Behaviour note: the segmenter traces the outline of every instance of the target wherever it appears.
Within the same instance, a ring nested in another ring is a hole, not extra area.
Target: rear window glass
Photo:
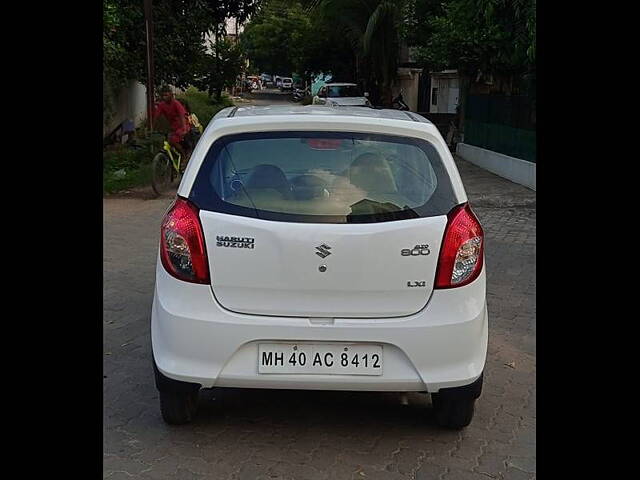
[[[212,145],[197,176],[189,198],[201,209],[270,220],[328,223],[370,223],[447,214],[456,203],[451,184],[441,159],[433,145],[423,140],[395,136],[352,133],[310,132],[262,132],[222,137]]]
[[[358,86],[329,86],[327,92],[327,96],[332,98],[343,97],[359,97],[363,96]]]

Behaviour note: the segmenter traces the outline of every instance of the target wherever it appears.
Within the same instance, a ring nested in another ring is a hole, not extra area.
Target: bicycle
[[[161,151],[154,156],[152,163],[152,176],[151,180],[152,188],[156,196],[160,196],[167,191],[170,187],[174,185],[175,180],[181,175],[182,159],[182,155],[175,148],[171,146],[166,137],[165,138]]]

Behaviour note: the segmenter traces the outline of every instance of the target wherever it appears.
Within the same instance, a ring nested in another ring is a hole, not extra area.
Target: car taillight
[[[483,258],[483,247],[484,235],[480,223],[468,204],[463,204],[453,209],[448,215],[448,220],[440,253],[436,277],[435,288],[451,288],[466,285],[476,279],[482,270]]]
[[[202,227],[199,219],[197,207],[185,199],[178,197],[163,219],[161,228],[160,254],[162,263],[167,272],[178,279],[194,283],[206,284],[210,281],[208,264]]]

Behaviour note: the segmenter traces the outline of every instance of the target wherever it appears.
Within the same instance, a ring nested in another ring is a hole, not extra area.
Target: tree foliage
[[[347,38],[317,15],[309,15],[311,19],[311,32],[306,41],[303,58],[305,67],[301,72],[309,74],[330,73],[335,81],[358,81],[357,55],[352,49]]]
[[[260,70],[276,74],[289,75],[295,71],[305,71],[305,49],[308,41],[311,36],[311,22],[299,2],[284,0],[272,0],[265,3],[257,14],[245,28],[240,40],[242,46],[253,66]]]
[[[183,88],[189,85],[201,74],[202,58],[206,55],[205,36],[208,32],[224,33],[225,17],[236,17],[243,22],[256,8],[257,0],[153,0],[153,11],[155,84],[166,83]],[[103,43],[105,47],[104,63],[110,77],[121,79],[134,79],[146,84],[146,35],[144,17],[143,0],[104,0],[104,18]]]
[[[405,0],[320,0],[316,8],[325,22],[342,35],[349,41],[352,51],[358,60],[359,68],[362,77],[366,79],[375,92],[377,87],[381,93],[385,103],[390,103],[391,87],[395,79],[398,63],[398,57],[400,42],[400,36]]]
[[[272,73],[332,73],[335,80],[363,81],[375,101],[381,92],[389,103],[391,87],[395,79],[398,63],[400,36],[405,0],[266,0],[247,26],[241,38],[241,44],[252,64],[258,69]]]
[[[218,55],[214,58],[206,51],[205,36],[212,32],[219,38],[224,38],[225,18],[233,17],[243,22],[256,10],[259,0],[153,0],[154,58],[154,84],[169,84],[184,88],[205,78],[209,78],[214,90],[227,83],[226,75],[231,69],[227,60],[222,57],[223,53],[236,54],[225,46],[218,49]],[[143,0],[103,0],[103,110],[105,122],[112,112],[115,95],[127,81],[136,80],[147,85],[146,54],[147,44]],[[224,79],[218,79],[212,71],[222,73]]]
[[[208,93],[209,97],[214,97],[217,102],[221,101],[221,96],[224,89],[234,85],[244,66],[244,57],[239,46],[224,37],[217,41],[209,43],[210,51],[202,59],[202,64],[200,68],[202,75],[193,81],[193,85]]]
[[[445,1],[425,0],[411,0],[412,10],[408,24],[416,28],[408,28],[407,40],[416,47],[418,59],[435,70],[446,68],[456,68],[469,75],[476,75],[478,71],[503,76],[518,76],[535,71],[536,0],[449,0]]]
[[[120,29],[120,22],[118,12],[115,6],[112,2],[106,1],[103,7],[103,113],[103,123],[107,124],[113,114],[115,98],[119,89],[123,86],[124,82],[122,78],[118,73],[116,63],[123,54],[123,48],[120,42],[115,37]]]
[[[258,71],[284,75],[288,75],[294,72],[307,77],[321,72],[331,73],[335,79],[355,80],[355,57],[346,38],[333,28],[312,9],[317,0],[265,0],[261,5],[260,11],[252,18],[241,36],[240,43],[253,68]]]

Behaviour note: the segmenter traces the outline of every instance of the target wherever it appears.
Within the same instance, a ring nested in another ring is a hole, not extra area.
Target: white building
[[[239,35],[243,32],[244,28],[243,24],[239,22],[236,18],[227,18],[225,22],[226,37],[232,39],[233,41],[237,41]],[[207,48],[207,52],[211,54],[211,46],[215,41],[215,37],[211,31],[205,35],[205,44]]]
[[[401,91],[405,102],[411,111],[417,111],[418,103],[418,92],[420,75],[422,72],[422,68],[404,67],[399,67],[396,74],[395,83],[392,89],[392,94],[395,98]]]
[[[458,70],[445,70],[440,72],[431,72],[431,82],[429,108],[429,113],[456,113],[456,108],[459,103],[459,92],[460,94]]]
[[[131,120],[136,128],[146,119],[147,100],[146,99],[146,87],[137,81],[131,81],[128,85],[121,89],[116,98],[114,104],[114,111],[112,116],[108,123],[103,125],[103,137],[108,135],[123,122]]]

